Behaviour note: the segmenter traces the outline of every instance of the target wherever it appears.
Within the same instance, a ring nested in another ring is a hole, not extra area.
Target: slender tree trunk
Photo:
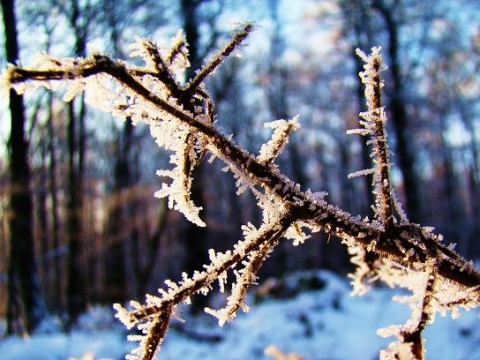
[[[34,177],[34,182],[33,189],[35,189],[34,196],[36,196],[36,218],[37,222],[36,239],[38,246],[38,251],[40,259],[37,263],[39,267],[39,275],[44,293],[46,297],[47,306],[52,305],[47,301],[52,298],[51,296],[51,285],[52,271],[49,254],[52,248],[50,242],[51,236],[48,215],[49,211],[48,206],[48,194],[47,183],[48,179],[47,168],[47,137],[44,135],[39,143],[41,158],[41,167],[38,172]]]
[[[138,251],[138,244],[140,236],[139,231],[140,224],[135,219],[137,210],[141,210],[134,193],[138,180],[133,170],[136,166],[133,151],[135,128],[132,124],[131,119],[126,118],[122,130],[119,134],[116,142],[113,193],[116,201],[109,217],[108,236],[115,241],[107,252],[105,259],[105,280],[110,291],[109,297],[116,301],[125,300],[129,298],[139,298],[144,291],[144,284],[148,283],[147,275],[142,272]],[[114,54],[119,57],[123,55],[120,47],[122,26],[125,24],[118,14],[117,2],[110,0],[104,0],[102,4],[105,18],[108,25],[109,35]],[[152,254],[149,248],[146,252],[151,261],[145,261],[147,267],[153,264],[153,258],[156,252]],[[108,270],[113,265],[116,269],[115,274]],[[119,226],[119,224],[130,224],[127,226]]]
[[[58,191],[57,170],[57,162],[55,146],[55,135],[53,109],[53,97],[49,92],[48,96],[47,117],[47,128],[49,141],[48,144],[49,168],[48,166],[49,189],[48,189],[51,201],[51,217],[52,221],[51,238],[51,242],[53,254],[52,293],[53,298],[52,303],[53,309],[60,310],[62,301],[61,272],[61,262],[58,253],[60,249],[60,222],[58,210],[59,206],[57,191]]]
[[[136,230],[137,225],[133,218],[134,214],[133,206],[136,201],[130,194],[133,184],[133,179],[130,166],[133,131],[133,126],[128,118],[124,125],[122,135],[121,133],[116,141],[115,151],[116,155],[114,168],[113,201],[113,206],[110,212],[108,228],[107,227],[108,236],[111,240],[111,245],[107,253],[105,260],[106,271],[105,272],[105,281],[109,290],[107,295],[110,300],[115,301],[121,301],[130,298],[137,298],[140,294],[137,266],[134,265],[137,263],[135,248],[137,246],[138,234]]]
[[[353,10],[351,15],[357,44],[355,46],[366,51],[372,47],[372,36],[370,16],[369,10],[366,5],[362,0],[357,0],[352,2]],[[366,110],[364,95],[364,86],[358,74],[363,70],[363,62],[354,52],[353,54],[357,78],[357,84],[356,93],[358,100],[359,108],[362,112]],[[372,210],[371,206],[374,204],[375,200],[372,189],[373,179],[373,175],[369,174],[364,177],[364,184],[365,192],[367,195],[367,201],[362,203],[367,204],[362,211],[365,213],[373,216]],[[361,140],[362,152],[362,167],[367,170],[373,166],[370,155],[371,151],[366,142]]]
[[[123,128],[122,143],[118,151],[117,165],[115,170],[116,190],[121,193],[124,192],[128,193],[127,201],[119,204],[123,220],[133,225],[129,227],[125,237],[122,241],[124,265],[127,283],[130,289],[130,293],[133,298],[138,298],[142,295],[141,280],[139,279],[140,271],[139,265],[140,261],[138,252],[139,234],[138,227],[142,226],[134,219],[139,215],[136,214],[140,209],[136,195],[131,196],[136,184],[136,180],[132,173],[132,152],[134,128],[129,118],[127,118]]]
[[[390,106],[390,115],[397,137],[396,153],[398,154],[399,166],[402,172],[405,191],[406,209],[411,221],[418,223],[422,222],[422,216],[421,201],[419,191],[419,182],[415,167],[415,160],[412,143],[412,138],[408,131],[409,123],[404,95],[404,84],[400,68],[401,59],[399,53],[400,44],[398,31],[399,27],[392,15],[393,10],[386,7],[383,1],[375,1],[373,5],[379,12],[385,20],[387,33],[389,34],[389,42],[388,51],[390,59],[390,68],[392,79],[392,85],[393,91]]]
[[[85,250],[88,245],[88,236],[83,227],[83,213],[84,207],[83,190],[83,184],[85,169],[86,133],[85,129],[86,109],[83,95],[68,104],[68,146],[69,150],[68,179],[68,189],[67,212],[68,216],[67,223],[69,247],[69,257],[67,275],[67,306],[70,322],[74,321],[81,312],[85,310],[88,302],[88,288],[87,283],[91,269],[85,262]],[[74,51],[77,56],[85,57],[86,52],[87,30],[88,21],[81,22],[81,17],[88,15],[82,14],[77,1],[71,0],[69,4],[71,12],[67,15],[75,35]]]
[[[181,7],[183,19],[183,23],[186,39],[189,46],[189,58],[191,65],[187,72],[187,79],[194,75],[194,71],[201,66],[201,58],[198,47],[200,37],[199,30],[198,9],[201,1],[195,0],[181,0]],[[186,224],[185,235],[186,256],[184,266],[185,270],[188,274],[192,274],[196,270],[201,269],[203,264],[207,263],[207,232],[206,228],[199,227],[189,222]],[[204,170],[204,163],[198,166],[194,172],[194,180],[192,184],[191,195],[192,200],[197,206],[201,206],[205,215],[206,209],[204,198],[204,190],[203,179],[205,171]],[[207,305],[208,299],[202,296],[192,305],[191,309],[194,313],[200,311]],[[194,104],[188,103],[182,105],[187,109],[191,108]]]
[[[358,113],[366,110],[364,94],[364,86],[358,74],[363,70],[363,62],[356,53],[357,48],[365,51],[369,50],[372,46],[371,16],[369,3],[363,0],[342,0],[341,4],[343,15],[347,30],[352,32],[354,42],[352,46],[351,56],[355,66],[354,69],[357,82],[355,91],[358,102]],[[374,196],[372,192],[373,175],[369,174],[355,181],[362,181],[361,186],[362,191],[365,195],[364,201],[359,201],[359,207],[358,212],[366,215],[373,216],[371,205],[374,204]],[[361,168],[366,169],[372,168],[373,165],[370,156],[371,150],[365,141],[361,141]]]
[[[464,104],[459,101],[458,103],[461,119],[471,135],[471,141],[469,148],[472,159],[471,160],[471,164],[468,168],[468,173],[467,184],[469,196],[470,214],[470,220],[471,224],[468,237],[467,237],[465,246],[466,248],[466,252],[471,257],[480,257],[480,248],[477,234],[480,232],[480,153],[479,144],[480,144],[474,124],[475,118],[468,109],[471,108],[466,104]]]
[[[77,120],[74,107],[74,103],[70,103],[68,107],[68,114],[69,118],[68,129],[68,146],[69,150],[68,169],[67,229],[68,229],[69,258],[67,274],[67,310],[73,321],[84,309],[85,305],[85,283],[81,258],[82,243],[83,239],[82,222],[81,218],[83,205],[78,169],[77,165],[78,157],[77,126]]]
[[[14,291],[18,289],[21,315],[25,332],[30,332],[34,330],[46,315],[46,310],[40,288],[34,254],[33,221],[33,209],[31,187],[31,175],[28,160],[28,142],[25,136],[25,115],[23,97],[11,91],[10,96],[11,130],[9,145],[9,150],[11,182],[10,207],[12,215],[9,220],[10,234],[9,275],[9,290]],[[6,38],[6,52],[8,61],[14,63],[18,60],[19,54],[14,6],[14,0],[1,0]],[[16,307],[14,294],[8,294],[9,306]],[[9,311],[7,320],[9,331],[13,330],[11,326],[14,322]],[[14,285],[18,281],[18,286]]]

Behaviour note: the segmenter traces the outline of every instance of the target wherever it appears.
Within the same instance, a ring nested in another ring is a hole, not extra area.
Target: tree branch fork
[[[396,200],[389,176],[390,165],[385,126],[386,119],[381,103],[380,95],[383,84],[379,74],[383,67],[379,48],[372,49],[371,56],[359,52],[366,65],[361,77],[365,84],[368,112],[361,115],[363,128],[351,132],[370,137],[375,161],[374,178],[374,191],[377,202],[373,204],[376,214],[374,219],[362,219],[345,212],[309,190],[305,190],[281,173],[273,160],[277,153],[268,161],[263,161],[238,145],[215,126],[212,110],[205,107],[212,102],[202,84],[226,58],[233,52],[253,29],[248,26],[235,35],[231,41],[184,86],[179,85],[170,70],[170,66],[186,44],[178,42],[168,55],[161,54],[152,42],[143,43],[155,65],[155,69],[134,67],[125,62],[97,54],[84,59],[51,60],[52,66],[42,69],[31,69],[10,65],[4,74],[4,86],[22,91],[23,84],[32,83],[50,87],[52,82],[85,81],[107,75],[143,102],[181,123],[190,135],[202,144],[204,150],[221,159],[240,181],[252,190],[260,201],[275,203],[279,208],[278,214],[269,216],[259,230],[247,224],[244,230],[245,238],[230,251],[211,255],[212,263],[197,273],[185,277],[181,284],[168,283],[170,290],[161,292],[160,298],[151,298],[147,305],[133,304],[130,310],[117,308],[123,315],[126,325],[131,327],[152,318],[157,320],[149,327],[145,327],[145,338],[139,339],[142,346],[158,349],[169,325],[160,325],[169,321],[177,304],[190,301],[191,295],[208,291],[217,279],[223,287],[225,273],[246,262],[244,269],[236,270],[237,282],[232,287],[232,292],[239,292],[226,307],[221,322],[233,317],[237,309],[247,307],[242,303],[247,289],[254,281],[256,272],[280,239],[296,231],[306,240],[309,232],[322,231],[336,236],[363,258],[373,258],[362,276],[365,281],[381,278],[380,270],[387,266],[406,272],[434,274],[435,281],[426,282],[421,315],[416,330],[403,332],[404,341],[412,342],[412,352],[419,358],[419,344],[417,339],[427,320],[427,310],[433,301],[442,302],[441,293],[447,287],[454,286],[463,296],[441,305],[446,308],[479,306],[480,300],[480,274],[471,263],[454,251],[453,246],[443,245],[441,235],[433,234],[432,229],[408,222]],[[142,82],[148,76],[167,87],[167,97],[153,92]],[[186,110],[184,104],[199,99],[204,100],[200,114]],[[187,147],[185,176],[190,176],[195,159]],[[136,354],[143,359],[152,358],[154,352],[149,351]],[[166,121],[160,118],[149,119],[151,127]],[[280,141],[287,142],[287,133]]]

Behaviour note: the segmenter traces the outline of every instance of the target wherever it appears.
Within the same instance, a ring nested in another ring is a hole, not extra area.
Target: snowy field
[[[388,289],[374,289],[362,297],[349,297],[350,286],[347,281],[324,271],[316,273],[315,289],[294,294],[306,274],[297,274],[283,283],[279,296],[271,297],[255,305],[252,297],[251,311],[247,314],[240,314],[234,322],[220,328],[209,315],[193,318],[181,313],[178,316],[185,318],[186,322],[175,321],[166,337],[159,359],[210,359],[221,360],[274,359],[264,353],[270,345],[270,351],[285,354],[294,353],[300,356],[294,359],[329,360],[353,359],[358,360],[377,359],[379,350],[387,345],[389,341],[376,335],[376,329],[393,324],[403,323],[409,315],[407,305],[392,303],[391,298],[394,293]],[[76,330],[67,335],[54,331],[55,326],[47,326],[42,334],[35,335],[28,339],[10,338],[0,341],[0,360],[122,359],[133,345],[125,340],[126,336],[122,327],[115,322],[109,308],[94,307],[81,318]],[[426,358],[430,360],[480,360],[480,340],[479,311],[463,312],[459,320],[437,317],[436,322],[425,331],[427,353]]]

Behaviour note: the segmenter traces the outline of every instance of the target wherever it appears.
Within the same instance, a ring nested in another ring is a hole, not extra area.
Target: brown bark
[[[88,234],[83,230],[84,216],[84,196],[85,157],[87,136],[85,128],[86,114],[86,109],[83,95],[68,104],[68,150],[69,154],[68,167],[67,229],[69,249],[67,277],[67,309],[72,321],[86,308],[88,300],[88,289],[87,282],[92,269],[85,261],[85,249],[88,245]],[[71,0],[66,15],[74,33],[74,52],[76,56],[85,56],[90,14],[80,8],[77,1]],[[86,20],[82,21],[82,17],[89,18]]]
[[[8,308],[15,307],[17,311],[8,311],[7,326],[7,332],[12,333],[16,328],[12,326],[17,319],[11,318],[19,311],[21,315],[23,324],[24,332],[33,332],[47,314],[41,293],[35,260],[33,230],[33,208],[31,186],[31,174],[28,159],[28,152],[29,144],[26,138],[25,129],[26,122],[23,98],[12,90],[10,96],[11,132],[9,142],[9,167],[11,178],[10,206],[11,216],[9,220],[10,234],[10,246],[8,280],[9,284]],[[7,60],[11,63],[18,61],[19,49],[17,37],[16,22],[13,0],[1,0],[6,38],[6,50]]]

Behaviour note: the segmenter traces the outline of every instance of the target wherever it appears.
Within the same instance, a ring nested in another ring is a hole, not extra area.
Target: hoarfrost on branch
[[[441,236],[433,233],[432,229],[410,223],[395,194],[390,179],[391,162],[385,126],[387,119],[381,100],[383,62],[380,47],[373,48],[370,54],[356,51],[366,64],[360,75],[365,85],[365,94],[368,110],[360,115],[361,128],[348,133],[365,136],[372,149],[374,168],[354,172],[351,176],[373,174],[373,185],[375,218],[371,220],[352,215],[328,203],[323,192],[304,191],[279,170],[275,160],[287,143],[291,132],[299,127],[297,117],[289,121],[279,120],[266,125],[274,130],[271,139],[260,147],[257,157],[235,144],[231,136],[223,135],[214,124],[213,103],[203,84],[215,71],[241,44],[253,30],[252,24],[247,24],[187,82],[182,82],[188,63],[188,47],[180,31],[172,40],[169,47],[161,47],[149,40],[136,38],[131,55],[143,57],[144,66],[137,66],[99,54],[94,54],[86,58],[57,59],[43,53],[38,55],[29,69],[10,65],[4,71],[1,81],[1,91],[8,93],[12,88],[21,93],[41,87],[64,91],[64,100],[68,101],[85,91],[88,104],[134,123],[147,122],[158,145],[171,152],[170,164],[173,168],[158,170],[158,176],[170,178],[155,195],[168,198],[169,206],[183,213],[187,219],[200,226],[206,225],[200,216],[201,208],[195,205],[190,197],[193,170],[202,160],[205,152],[225,163],[224,171],[231,172],[237,182],[238,194],[248,190],[253,193],[263,213],[263,223],[257,227],[249,222],[242,227],[244,237],[230,250],[223,253],[210,249],[210,263],[192,274],[183,273],[180,282],[166,281],[166,288],[160,289],[158,296],[147,295],[144,303],[131,302],[128,309],[116,303],[117,316],[129,329],[136,326],[141,334],[128,337],[140,343],[127,359],[152,359],[159,349],[178,304],[189,303],[194,295],[207,293],[217,281],[222,292],[228,290],[228,272],[233,272],[235,280],[230,285],[230,294],[224,308],[205,310],[217,317],[220,325],[234,318],[238,310],[248,311],[245,299],[249,287],[256,282],[258,271],[278,243],[286,238],[298,245],[308,241],[311,233],[322,231],[339,238],[349,248],[352,262],[358,269],[350,276],[353,288],[352,294],[363,295],[373,281],[381,281],[393,287],[410,289],[411,295],[396,300],[407,302],[413,313],[407,323],[379,330],[381,336],[397,336],[397,341],[381,352],[381,358],[423,358],[424,351],[421,334],[426,325],[434,321],[436,313],[444,314],[449,310],[455,317],[460,307],[469,309],[479,305],[480,273],[467,261],[457,254],[451,245],[443,245]]]

